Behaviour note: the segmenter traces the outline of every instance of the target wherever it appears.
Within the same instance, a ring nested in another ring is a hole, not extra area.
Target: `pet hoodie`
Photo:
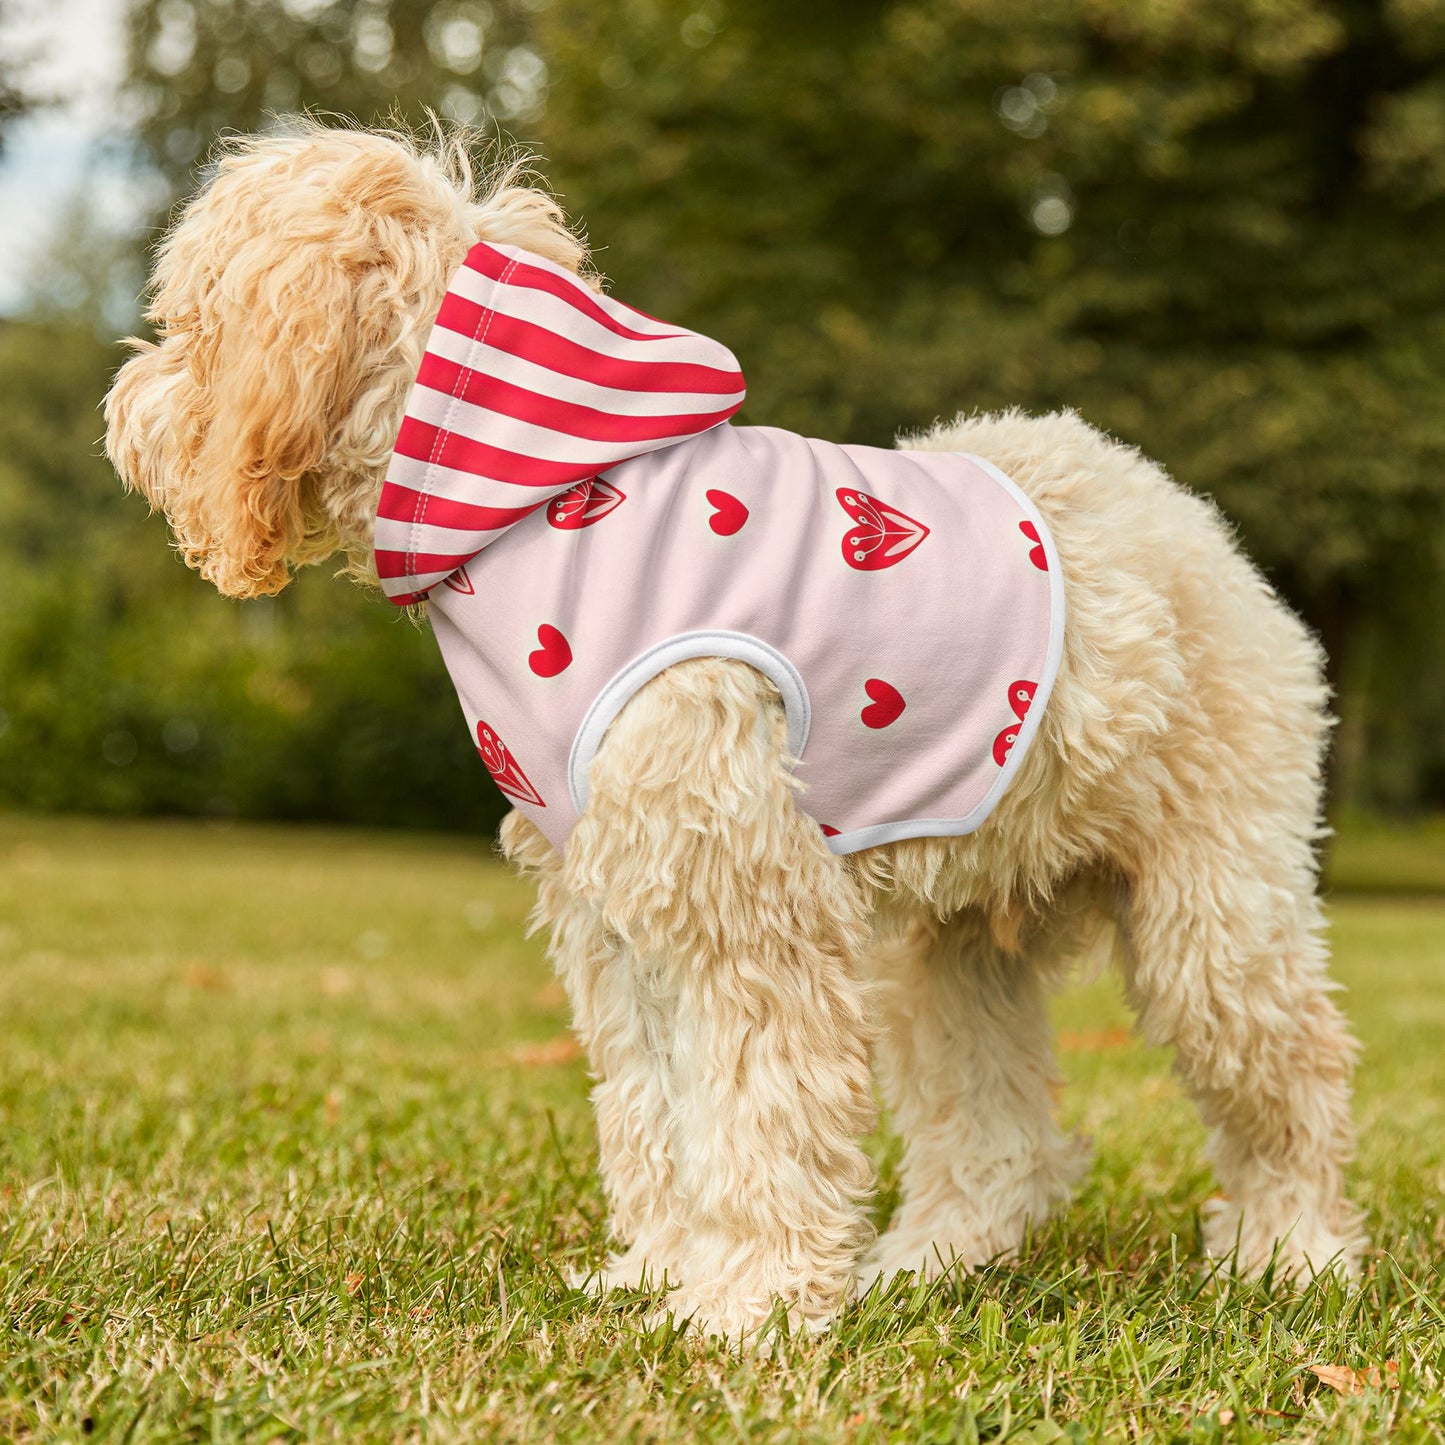
[[[449,286],[408,403],[379,504],[375,542],[381,586],[397,605],[428,599],[431,623],[483,761],[499,787],[560,851],[587,802],[590,765],[612,721],[635,691],[671,664],[700,656],[741,659],[771,679],[781,695],[805,810],[840,854],[902,838],[967,834],[988,817],[1035,734],[1063,649],[1063,598],[1055,547],[1034,505],[991,463],[969,455],[837,445],[770,428],[730,425],[746,391],[736,360],[723,345],[600,296],[560,266],[509,245],[477,243]]]

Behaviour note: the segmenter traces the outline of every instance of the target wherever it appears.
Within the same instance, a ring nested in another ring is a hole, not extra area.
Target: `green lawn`
[[[1213,1186],[1200,1163],[1201,1130],[1170,1077],[1167,1058],[1121,1038],[1127,1016],[1110,984],[1091,985],[1061,1000],[1067,1116],[1095,1138],[1098,1160],[1074,1207],[1038,1235],[1020,1263],[932,1289],[901,1289],[851,1310],[828,1338],[783,1344],[773,1359],[740,1358],[686,1336],[641,1330],[642,1298],[597,1303],[566,1285],[567,1270],[600,1251],[602,1216],[583,1069],[565,1046],[566,1007],[523,923],[530,896],[479,844],[440,837],[0,818],[0,1439],[933,1441],[1180,1440],[1445,1440],[1445,1312],[1438,1261],[1445,1252],[1445,899],[1362,897],[1342,890],[1383,872],[1367,842],[1332,876],[1338,972],[1365,1048],[1358,1086],[1361,1147],[1354,1183],[1377,1245],[1363,1287],[1275,1291],[1214,1281],[1198,1259],[1198,1207]],[[1347,1397],[1319,1382],[1312,1365],[1378,1370],[1381,1386]],[[885,1207],[892,1154],[880,1141]]]
[[[1354,891],[1393,895],[1445,895],[1445,817],[1431,817],[1407,823],[1354,818],[1342,822],[1328,849],[1327,884],[1338,891]]]

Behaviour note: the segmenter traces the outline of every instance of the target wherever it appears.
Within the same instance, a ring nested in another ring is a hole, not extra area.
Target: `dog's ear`
[[[137,353],[121,370],[107,400],[107,449],[122,477],[166,513],[183,559],[228,596],[250,597],[277,592],[290,580],[291,567],[368,544],[369,514],[362,492],[384,466],[419,344],[411,337],[421,313],[437,304],[448,269],[465,251],[458,195],[406,148],[382,137],[310,127],[295,136],[248,138],[224,150],[213,181],[188,206],[158,252],[148,315],[157,328],[157,343],[134,343]]]
[[[186,208],[158,252],[149,318],[158,327],[156,343],[138,342],[107,398],[107,450],[123,478],[166,513],[184,560],[229,596],[252,597],[284,588],[292,567],[345,552],[354,576],[367,574],[376,499],[428,330],[452,274],[477,236],[510,241],[576,267],[586,256],[551,197],[519,183],[524,167],[516,163],[479,195],[462,142],[440,139],[436,153],[423,153],[403,138],[299,123],[295,132],[237,139],[223,146],[212,181]]]
[[[153,342],[130,338],[127,343],[135,352],[118,373],[104,403],[107,455],[128,489],[140,491],[155,510],[165,510],[167,485],[179,474],[180,430],[185,424],[187,408],[180,395],[190,389],[180,348],[165,348]]]
[[[227,596],[250,597],[276,592],[286,585],[307,531],[306,480],[322,462],[350,363],[345,352],[353,330],[353,294],[338,266],[315,246],[279,241],[270,255],[233,256],[222,273],[183,276],[175,254],[156,302],[163,328],[159,345],[138,344],[138,353],[123,367],[107,401],[107,448],[122,477],[165,511],[184,559]],[[166,315],[167,290],[188,292],[193,304]]]
[[[223,282],[205,301],[202,324],[188,341],[188,365],[198,393],[212,399],[214,409],[190,459],[195,485],[206,501],[205,525],[195,557],[185,558],[227,595],[252,596],[279,591],[289,580],[288,559],[298,557],[307,528],[304,496],[308,477],[321,466],[357,356],[354,286],[321,245],[284,243],[253,265],[231,266]]]

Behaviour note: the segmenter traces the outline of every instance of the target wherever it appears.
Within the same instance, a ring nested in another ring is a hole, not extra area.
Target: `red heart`
[[[504,794],[539,807],[545,807],[545,803],[501,740],[486,722],[478,721],[477,728],[478,750],[484,764],[498,787]]]
[[[452,590],[465,595],[474,595],[474,588],[464,563],[443,580],[445,586]]]
[[[715,510],[709,521],[710,528],[719,536],[731,536],[738,532],[748,520],[749,510],[737,497],[720,490],[707,490],[706,499]]]
[[[884,680],[872,678],[865,681],[864,690],[872,702],[862,709],[860,716],[864,725],[872,729],[886,728],[898,719],[906,708],[905,699],[894,686]]]
[[[875,571],[896,565],[910,555],[930,533],[930,529],[915,519],[887,504],[856,490],[841,488],[836,491],[837,501],[854,523],[842,538],[842,555],[849,566],[859,571]]]
[[[1015,714],[1020,720],[1024,719],[1035,696],[1037,684],[1027,680],[1019,680],[1010,684],[1008,689],[1010,705]]]
[[[820,824],[820,829],[825,837],[835,837],[840,836],[840,830],[827,824]]]
[[[559,630],[548,624],[538,626],[537,634],[540,647],[529,654],[529,666],[536,675],[543,678],[555,677],[566,669],[574,659],[568,640]]]
[[[994,761],[1000,768],[1004,765],[1021,729],[1021,723],[1015,723],[1010,725],[998,734],[994,741],[992,751]]]
[[[1040,570],[1047,571],[1048,567],[1046,551],[1042,544],[1036,527],[1032,522],[1027,520],[1019,523],[1019,529],[1024,536],[1035,544],[1029,552],[1028,556],[1033,565]]]
[[[594,524],[609,514],[627,498],[616,486],[598,476],[579,483],[548,502],[546,512],[548,523],[559,530],[578,530]]]

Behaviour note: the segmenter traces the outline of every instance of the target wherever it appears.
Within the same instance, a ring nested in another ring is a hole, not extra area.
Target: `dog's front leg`
[[[671,1313],[706,1332],[737,1340],[758,1332],[781,1299],[795,1325],[821,1328],[846,1298],[856,1257],[871,1233],[863,1209],[872,1174],[859,1142],[874,1122],[863,990],[853,967],[866,929],[863,899],[849,869],[828,851],[816,825],[795,809],[777,697],[761,675],[740,663],[709,660],[679,664],[649,684],[620,715],[591,769],[589,808],[566,846],[569,893],[591,906],[627,963],[604,972],[619,995],[593,1004],[633,1023],[664,1108],[645,1105],[652,1083],[621,1090],[635,1133],[630,1153],[658,1162],[648,1172],[663,1193]]]
[[[614,1287],[636,1287],[674,1282],[688,1222],[676,1205],[668,1146],[670,1036],[676,1004],[665,979],[608,927],[596,902],[571,886],[561,857],[528,819],[513,811],[504,822],[501,833],[504,855],[538,885],[538,902],[532,922],[550,929],[549,955],[571,1005],[573,1027],[586,1053],[595,1082],[591,1096],[597,1118],[600,1173],[609,1211],[608,1230],[617,1249],[601,1268],[578,1274],[578,1280],[599,1293]]]

